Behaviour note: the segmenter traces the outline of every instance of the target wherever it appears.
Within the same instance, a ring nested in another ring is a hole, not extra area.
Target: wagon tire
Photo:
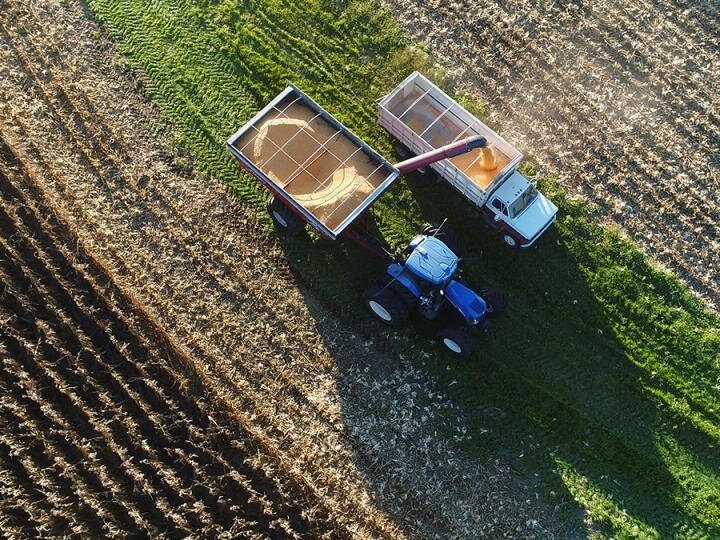
[[[266,207],[269,214],[277,228],[293,236],[298,235],[305,230],[305,222],[284,203],[273,195],[268,199]]]
[[[464,243],[461,236],[449,227],[446,225],[442,226],[434,224],[428,224],[423,227],[421,234],[428,236],[433,236],[444,243],[458,258],[462,258],[465,251]]]
[[[467,327],[451,327],[442,329],[437,333],[437,337],[441,344],[454,354],[461,357],[469,357],[477,348],[478,344],[471,330]]]
[[[488,317],[498,317],[504,315],[507,310],[507,301],[504,295],[498,291],[490,288],[484,288],[480,290],[480,295],[486,304],[487,310],[486,312]]]
[[[371,286],[366,292],[364,296],[366,306],[375,317],[386,325],[394,327],[400,327],[409,319],[409,310],[403,299],[399,296],[389,287],[379,284]]]

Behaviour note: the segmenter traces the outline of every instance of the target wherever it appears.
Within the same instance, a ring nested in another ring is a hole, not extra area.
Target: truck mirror
[[[496,221],[500,221],[502,216],[500,215],[502,214],[497,213],[496,215],[495,213],[494,220]]]

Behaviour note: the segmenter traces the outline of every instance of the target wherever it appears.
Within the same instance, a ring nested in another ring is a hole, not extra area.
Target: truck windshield
[[[511,203],[509,208],[511,217],[516,217],[524,211],[527,206],[529,206],[536,197],[538,192],[534,185],[529,185],[525,191]]]

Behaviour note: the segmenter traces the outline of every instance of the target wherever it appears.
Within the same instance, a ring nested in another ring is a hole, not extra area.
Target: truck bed
[[[416,71],[379,103],[379,123],[414,152],[420,154],[465,137],[480,135],[487,137],[489,148],[480,149],[431,165],[434,169],[464,195],[479,205],[483,204],[488,194],[500,180],[512,172],[522,158],[522,154],[504,140],[496,133],[464,109],[435,85]]]
[[[374,201],[398,176],[395,168],[295,86],[290,86],[228,141],[230,150],[258,179],[279,195],[317,229],[333,239]]]

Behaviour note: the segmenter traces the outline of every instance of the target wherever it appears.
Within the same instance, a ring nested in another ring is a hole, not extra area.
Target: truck
[[[370,312],[380,321],[390,326],[401,326],[415,313],[434,321],[441,312],[449,311],[457,317],[451,325],[440,330],[437,335],[442,344],[455,354],[467,357],[477,347],[476,332],[489,330],[488,318],[502,314],[506,308],[504,295],[485,287],[478,294],[465,283],[459,272],[461,263],[459,238],[444,224],[424,227],[399,254],[389,251],[375,230],[368,212],[372,204],[401,176],[423,167],[486,147],[489,141],[481,134],[471,134],[395,164],[390,163],[296,86],[289,85],[227,140],[227,146],[241,167],[271,191],[266,207],[277,227],[289,233],[300,233],[308,225],[326,239],[333,240],[343,236],[381,258],[386,264],[385,271],[371,283],[363,298]]]
[[[520,152],[416,70],[378,103],[378,121],[395,139],[397,152],[403,155],[422,155],[442,146],[471,135],[484,137],[488,142],[486,146],[458,156],[429,164],[438,176],[446,181],[465,199],[478,210],[482,219],[492,230],[497,231],[508,246],[526,248],[534,244],[556,219],[558,208],[516,169],[524,157]]]

